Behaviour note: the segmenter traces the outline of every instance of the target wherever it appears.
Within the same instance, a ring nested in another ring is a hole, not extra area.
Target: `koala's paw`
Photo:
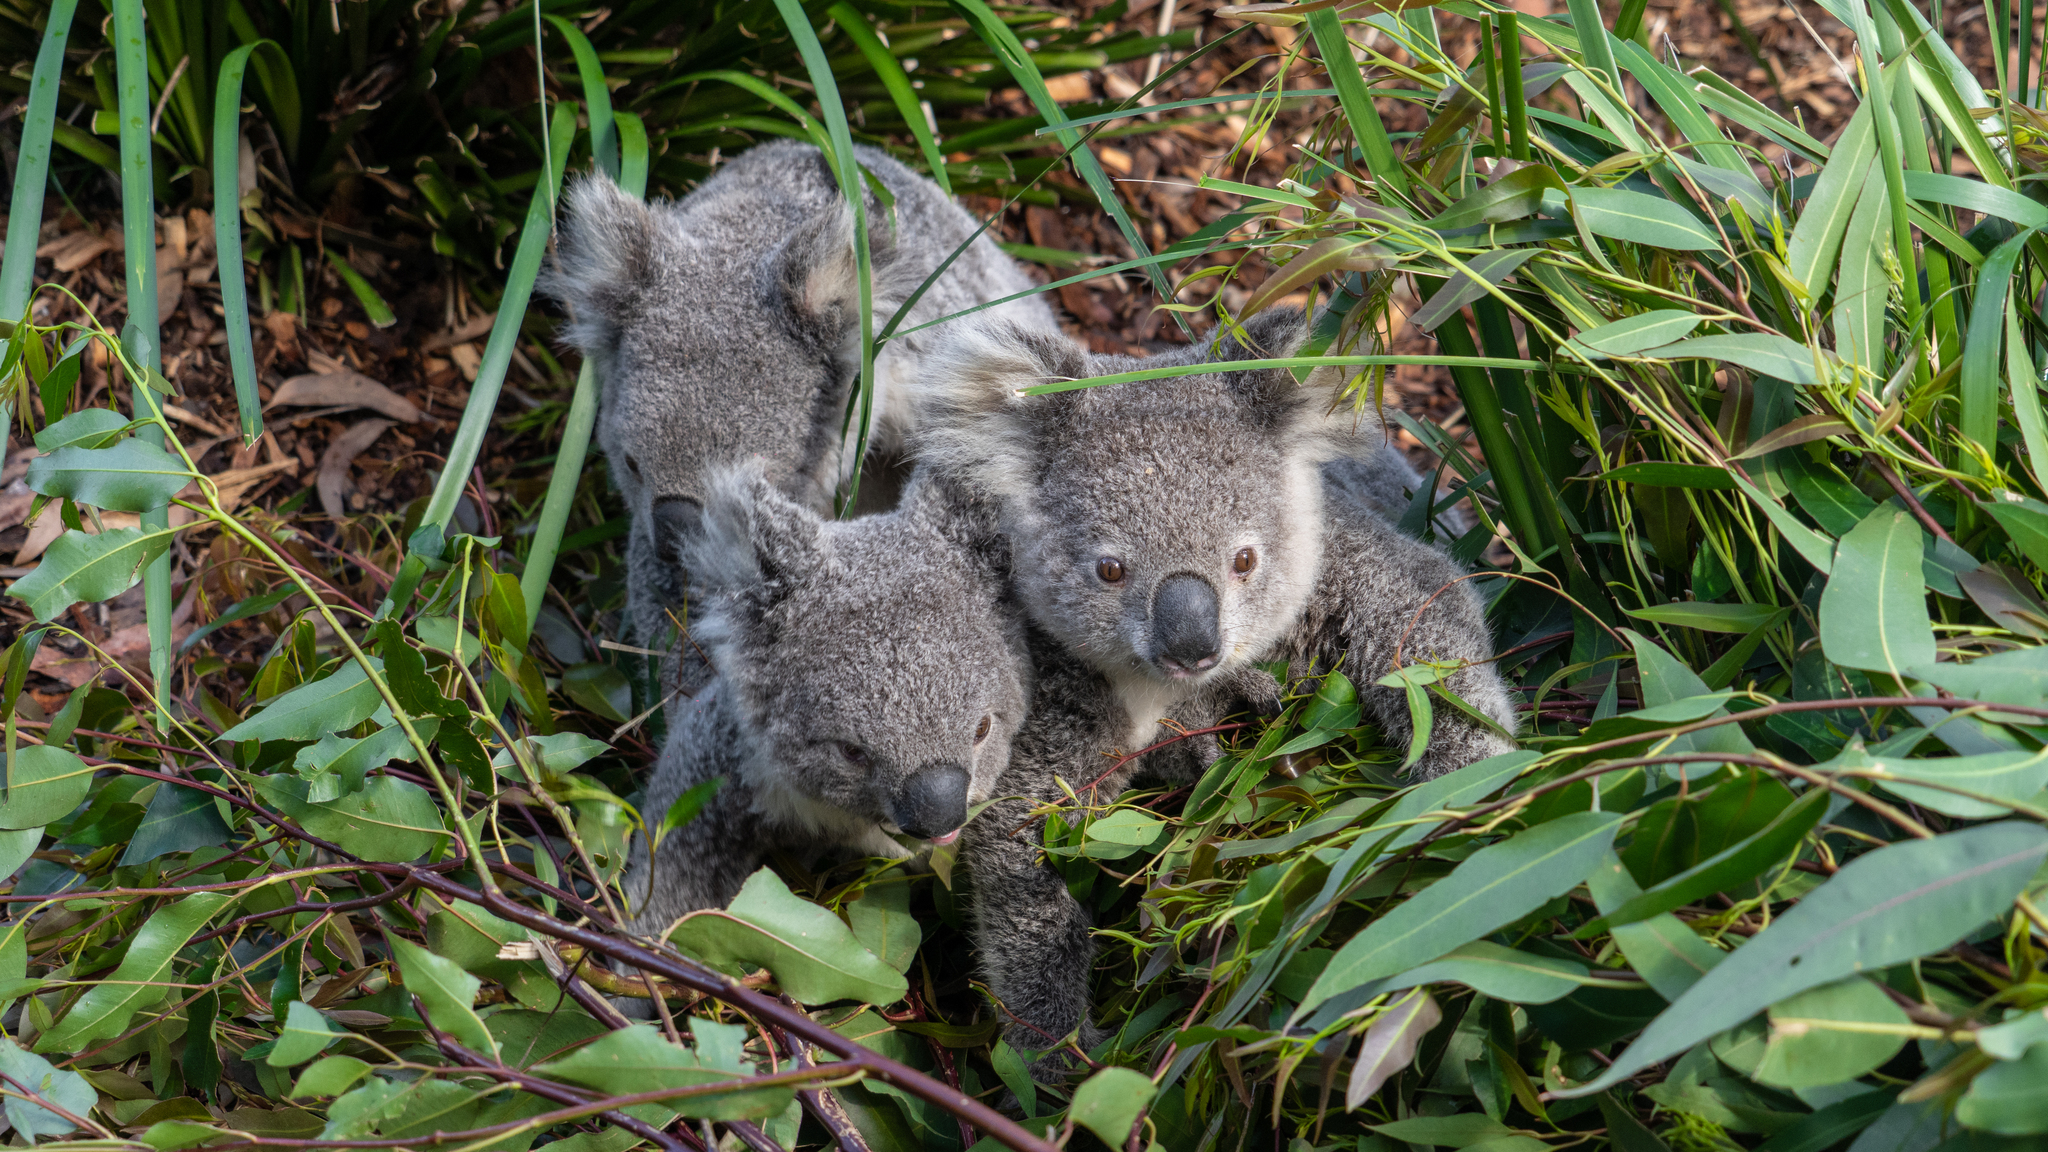
[[[1064,1086],[1076,1071],[1086,1071],[1086,1063],[1073,1051],[1077,1045],[1082,1051],[1090,1051],[1105,1039],[1109,1033],[1091,1024],[1085,1022],[1080,1027],[1072,1045],[1063,1043],[1043,1053],[1026,1068],[1033,1080],[1051,1086]],[[1018,1023],[1006,1029],[1003,1038],[1014,1049],[1020,1052],[1039,1051],[1046,1041],[1042,1032]]]
[[[1279,716],[1284,709],[1283,696],[1285,686],[1265,669],[1257,667],[1246,667],[1233,670],[1219,683],[1225,694],[1225,712],[1247,710],[1265,720],[1271,720]]]
[[[1481,760],[1516,750],[1516,743],[1487,730],[1474,728],[1467,731],[1433,737],[1429,749],[1409,772],[1410,778],[1417,781],[1432,779]]]

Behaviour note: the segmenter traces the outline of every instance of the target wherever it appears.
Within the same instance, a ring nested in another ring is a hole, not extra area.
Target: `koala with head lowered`
[[[1087,989],[1092,953],[1086,914],[1041,856],[1032,805],[1061,800],[1059,782],[1113,798],[1142,763],[1106,759],[1159,742],[1166,717],[1189,729],[1208,725],[1236,699],[1271,703],[1278,686],[1256,665],[1281,660],[1296,677],[1343,665],[1369,715],[1397,747],[1409,743],[1410,719],[1403,692],[1373,685],[1399,662],[1429,661],[1451,668],[1441,681],[1491,723],[1440,706],[1416,775],[1430,777],[1514,747],[1515,704],[1490,663],[1492,644],[1480,599],[1450,556],[1404,535],[1345,479],[1342,461],[1370,460],[1382,428],[1339,403],[1338,372],[1322,369],[1301,386],[1287,370],[1227,370],[1027,396],[1032,385],[1181,363],[1188,365],[1290,355],[1307,334],[1299,311],[1268,312],[1245,324],[1245,337],[1147,360],[1091,355],[1064,340],[991,323],[955,330],[950,348],[935,359],[919,459],[997,505],[1011,546],[1014,589],[1032,624],[1038,693],[995,794],[1004,796],[967,827],[961,849],[973,877],[978,943],[991,988],[1018,1022],[1009,1029],[1012,1046],[1042,1049],[1077,1031],[1088,1038]],[[1180,744],[1152,773],[1183,777],[1192,767]]]
[[[854,463],[859,428],[841,434],[861,362],[854,217],[823,155],[813,146],[782,140],[745,151],[677,202],[645,204],[600,175],[571,187],[558,264],[545,289],[574,312],[567,338],[595,364],[604,389],[597,437],[630,510],[628,623],[643,645],[656,646],[670,634],[687,591],[677,549],[701,527],[710,468],[756,459],[773,485],[804,506],[825,511]],[[970,307],[1031,290],[1034,284],[937,185],[875,149],[859,147],[858,161],[893,197],[893,208],[866,191],[875,322],[879,326],[961,244],[966,248],[922,296],[901,327],[906,330]],[[882,455],[900,451],[913,419],[906,389],[940,327],[892,339],[878,351],[868,445]],[[1057,332],[1056,319],[1042,299],[1029,295],[989,310],[1026,330]]]
[[[650,862],[641,843],[627,882],[637,930],[657,935],[687,912],[726,905],[771,848],[846,847],[872,855],[907,856],[893,835],[950,844],[973,805],[990,797],[1026,713],[1031,680],[1021,615],[1008,600],[1008,554],[992,510],[937,477],[914,475],[897,510],[836,522],[783,495],[758,465],[714,471],[705,487],[704,525],[683,548],[696,607],[691,632],[718,672],[708,686],[680,703],[646,795],[645,813],[656,822],[687,788],[719,776],[725,781],[695,818],[666,837]]]

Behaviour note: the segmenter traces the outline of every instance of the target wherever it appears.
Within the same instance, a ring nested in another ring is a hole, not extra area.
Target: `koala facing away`
[[[860,332],[853,215],[820,151],[785,140],[740,154],[678,202],[644,204],[599,175],[571,187],[558,264],[545,288],[574,311],[567,337],[596,366],[605,391],[596,435],[630,509],[628,622],[645,645],[665,639],[686,591],[676,549],[701,526],[709,468],[758,459],[770,481],[801,504],[824,511],[852,465],[859,429],[842,434],[850,391],[858,382]],[[1031,281],[938,186],[879,151],[861,147],[858,161],[894,196],[893,217],[870,191],[867,200],[875,316],[878,326],[961,243],[968,247],[920,300],[903,329],[1034,287]],[[878,353],[869,446],[884,453],[900,449],[913,419],[905,390],[939,327],[891,340]],[[1038,297],[1027,297],[990,310],[1029,330],[1057,330],[1052,313]]]
[[[1462,665],[1444,683],[1505,731],[1515,727],[1514,704],[1489,663],[1491,644],[1480,601],[1449,556],[1408,537],[1323,474],[1326,462],[1368,458],[1378,428],[1336,408],[1333,378],[1299,386],[1287,371],[1244,369],[1027,396],[1028,386],[1175,362],[1091,356],[1064,341],[986,324],[958,336],[934,383],[940,406],[924,435],[923,460],[996,501],[1014,552],[1014,585],[1037,633],[1038,696],[996,794],[1005,796],[968,827],[962,845],[977,891],[979,940],[992,989],[1017,1019],[1010,1042],[1038,1049],[1078,1030],[1087,1039],[1088,916],[1039,857],[1037,832],[1012,835],[1033,802],[1058,802],[1058,776],[1077,788],[1102,776],[1096,796],[1113,797],[1133,778],[1135,763],[1102,777],[1111,755],[1136,751],[1164,738],[1163,717],[1193,730],[1210,724],[1238,698],[1270,698],[1276,686],[1256,664],[1283,660],[1295,676],[1344,666],[1373,718],[1397,746],[1406,745],[1410,719],[1402,692],[1372,685],[1400,659]],[[1514,746],[1495,729],[1440,706],[1417,776],[1433,776]],[[1214,352],[1219,362],[1289,354],[1304,334],[1299,312],[1262,315],[1246,327],[1251,346],[1226,338]],[[1176,355],[1190,366],[1211,358],[1207,346]],[[1147,767],[1172,779],[1173,762]]]
[[[679,708],[646,795],[647,818],[656,822],[687,788],[717,776],[725,781],[703,812],[664,840],[650,865],[640,850],[627,886],[640,931],[658,932],[687,912],[726,905],[769,848],[842,846],[877,855],[905,855],[891,833],[945,843],[957,836],[970,806],[991,796],[1027,707],[1031,678],[1021,617],[1007,602],[1005,552],[991,515],[940,482],[915,477],[895,512],[834,522],[783,495],[758,466],[714,474],[707,485],[704,525],[685,550],[698,607],[691,636],[707,649],[718,676]]]

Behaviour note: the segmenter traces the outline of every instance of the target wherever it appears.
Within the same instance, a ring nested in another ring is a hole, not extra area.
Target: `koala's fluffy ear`
[[[1295,441],[1317,458],[1329,459],[1358,454],[1380,430],[1378,418],[1357,413],[1338,401],[1344,373],[1330,369],[1318,369],[1302,384],[1289,369],[1254,369],[1230,374],[1225,385],[1247,414],[1261,428]],[[1306,316],[1299,309],[1283,308],[1263,312],[1243,323],[1243,339],[1232,333],[1220,340],[1218,360],[1282,359],[1296,355],[1307,341],[1310,332]]]
[[[979,495],[1005,501],[1024,497],[1033,486],[1032,467],[1039,424],[1060,419],[1082,395],[1077,391],[1027,397],[1022,390],[1053,381],[1085,377],[1091,373],[1088,353],[1062,336],[1024,329],[1008,321],[972,319],[949,324],[927,363],[916,403],[922,427],[918,458],[967,483]]]
[[[771,484],[757,463],[716,471],[708,478],[702,530],[681,544],[681,557],[693,587],[704,596],[741,598],[764,608],[780,600],[826,560],[822,520],[816,513],[788,498]]]
[[[656,256],[661,239],[659,223],[648,206],[619,187],[609,176],[597,173],[577,179],[567,191],[565,216],[555,266],[543,277],[540,290],[571,308],[574,318],[567,331],[568,341],[586,355],[607,356],[615,345],[618,331],[633,321],[636,302],[643,289],[657,273]]]
[[[859,314],[859,281],[853,214],[842,203],[797,227],[779,249],[769,256],[777,288],[787,308],[787,319],[798,335],[825,350],[835,349],[856,337]],[[885,315],[881,303],[888,287],[882,276],[894,261],[895,245],[885,216],[879,216],[870,205],[868,234],[872,285],[878,315]]]

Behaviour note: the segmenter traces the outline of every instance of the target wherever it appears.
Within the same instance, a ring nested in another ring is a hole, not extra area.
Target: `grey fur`
[[[597,436],[630,511],[628,623],[644,645],[667,638],[686,591],[674,548],[694,527],[710,468],[755,459],[775,486],[808,507],[825,511],[850,467],[853,437],[840,438],[846,402],[859,368],[858,283],[853,255],[853,216],[818,150],[785,140],[738,155],[682,200],[645,205],[599,175],[571,187],[557,267],[543,287],[573,310],[568,340],[595,363],[605,392]],[[957,247],[974,235],[978,224],[931,182],[875,149],[860,147],[860,163],[894,195],[893,219],[872,194],[867,195],[875,315],[878,326]],[[1031,280],[984,235],[974,239],[907,317],[906,328],[1033,287]],[[870,446],[879,453],[901,450],[913,417],[904,391],[941,327],[892,340],[878,355]],[[1044,301],[1030,296],[989,311],[1032,330],[1058,330]]]
[[[656,822],[687,788],[715,776],[726,779],[706,810],[663,840],[651,871],[641,846],[626,883],[639,932],[659,933],[685,912],[725,905],[773,847],[799,852],[837,845],[876,855],[906,855],[891,835],[905,822],[906,795],[926,771],[965,768],[967,804],[987,799],[1008,760],[1012,738],[1025,717],[1031,681],[1021,617],[1006,601],[1007,556],[992,515],[937,481],[914,480],[897,511],[848,521],[830,521],[781,494],[759,465],[712,473],[703,532],[684,552],[698,609],[691,636],[706,648],[719,675],[679,709],[645,797],[646,818]],[[848,759],[845,746],[863,749],[865,764]]]
[[[1400,534],[1388,519],[1324,476],[1328,462],[1372,459],[1380,429],[1333,404],[1334,372],[1319,373],[1302,387],[1285,371],[1241,370],[1029,396],[1020,390],[1036,384],[1209,359],[1208,347],[1144,361],[1094,356],[1060,340],[986,323],[960,333],[933,367],[933,418],[922,433],[921,459],[997,503],[1014,550],[1016,593],[1033,621],[1039,691],[998,792],[1025,798],[997,803],[966,829],[962,849],[974,875],[978,940],[992,988],[1019,1022],[1010,1029],[1012,1045],[1040,1049],[1076,1031],[1086,1041],[1087,916],[1039,858],[1037,826],[1013,835],[1033,803],[1059,800],[1056,775],[1077,787],[1101,773],[1105,755],[1155,744],[1163,717],[1202,728],[1239,697],[1270,697],[1274,689],[1256,664],[1280,659],[1298,676],[1343,664],[1371,717],[1397,746],[1406,744],[1410,721],[1402,692],[1373,685],[1396,661],[1466,662],[1446,679],[1450,688],[1509,732],[1517,722],[1513,702],[1490,664],[1491,644],[1480,601],[1449,556]],[[1207,582],[1216,593],[1219,652],[1215,666],[1194,673],[1165,661],[1153,615],[1161,583],[1185,575]],[[1513,747],[1512,742],[1444,705],[1416,774],[1430,777]],[[1213,353],[1219,361],[1288,354],[1306,334],[1299,312],[1259,316],[1247,329],[1255,352],[1230,338]],[[1145,768],[1167,780],[1186,779],[1203,761],[1177,750]],[[1101,781],[1099,795],[1111,798],[1134,778],[1136,763]],[[1097,574],[1102,556],[1118,560],[1123,578],[1111,585]],[[1233,559],[1249,547],[1257,563],[1240,575]]]

